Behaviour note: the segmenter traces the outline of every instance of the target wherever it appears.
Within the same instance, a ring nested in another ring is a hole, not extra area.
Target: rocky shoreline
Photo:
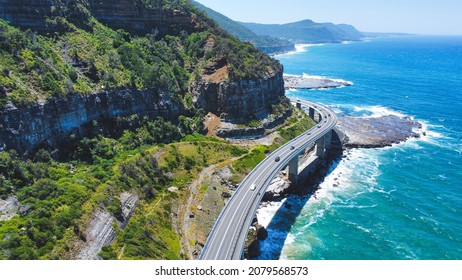
[[[295,75],[290,75],[284,74],[284,79],[285,89],[322,89],[335,88],[347,86],[352,86],[353,83],[346,81],[342,80],[338,80],[320,77],[315,76]]]

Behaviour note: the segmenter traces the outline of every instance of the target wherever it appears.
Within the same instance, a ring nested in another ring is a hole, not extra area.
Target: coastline
[[[268,232],[268,239],[261,241],[261,250],[259,256],[254,259],[264,260],[285,259],[289,256],[283,250],[290,250],[290,245],[295,239],[294,233],[290,232],[300,216],[305,216],[305,207],[311,208],[321,206],[319,212],[313,214],[308,225],[316,223],[317,219],[323,216],[326,209],[332,202],[333,194],[348,191],[350,171],[355,162],[367,156],[367,150],[379,151],[396,144],[403,144],[426,135],[427,131],[421,123],[415,121],[409,116],[386,115],[386,116],[364,118],[360,117],[344,117],[340,119],[343,125],[336,129],[335,145],[331,149],[327,158],[318,162],[315,167],[307,165],[312,161],[310,152],[300,159],[299,179],[302,183],[296,186],[290,184],[286,177],[284,172],[273,181],[273,185],[281,185],[280,189],[270,187],[257,213],[258,224]],[[351,127],[364,127],[353,135]],[[349,129],[345,129],[347,121]],[[377,174],[369,174],[374,178]],[[284,186],[281,181],[290,186]],[[396,126],[393,130],[391,126]]]
[[[309,48],[307,52],[280,57],[287,73],[300,74],[304,71],[332,77],[347,77],[356,83],[354,87],[322,91],[292,90],[286,94],[292,98],[311,99],[331,106],[338,115],[364,118],[388,115],[411,116],[422,125],[422,129],[414,128],[415,132],[424,131],[423,136],[383,148],[363,149],[351,149],[351,154],[341,160],[332,174],[326,178],[315,198],[308,200],[283,242],[283,251],[279,259],[302,260],[321,260],[361,259],[376,260],[457,259],[462,255],[458,245],[461,240],[456,233],[461,227],[456,209],[460,209],[461,196],[457,189],[462,178],[458,168],[461,162],[462,147],[460,140],[460,95],[461,81],[457,78],[457,62],[454,58],[462,43],[460,38],[418,36],[413,37],[373,39],[366,43]],[[258,213],[262,216],[277,213],[282,217],[289,210],[283,206],[289,198],[283,203],[274,203]],[[270,227],[268,246],[262,245],[262,250],[271,249],[272,233]],[[269,222],[277,229],[277,224],[268,217]],[[434,53],[435,47],[445,52]],[[344,63],[341,67],[335,68],[339,63]]]

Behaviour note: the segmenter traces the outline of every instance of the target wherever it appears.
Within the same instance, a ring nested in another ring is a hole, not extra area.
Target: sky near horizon
[[[316,22],[327,22],[352,24],[361,31],[372,32],[399,32],[419,34],[448,35],[462,35],[462,0],[228,0],[195,0],[236,21],[263,23],[288,23],[306,19],[310,19]]]

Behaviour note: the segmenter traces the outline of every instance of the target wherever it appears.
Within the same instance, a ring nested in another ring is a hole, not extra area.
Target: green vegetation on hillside
[[[90,13],[84,0],[66,1],[53,1],[53,16],[46,20],[59,27],[59,32],[38,34],[28,30],[21,30],[0,19],[0,105],[2,109],[9,101],[19,107],[52,98],[75,94],[85,95],[103,90],[134,89],[172,95],[170,99],[183,103],[189,113],[173,123],[160,118],[150,119],[136,116],[120,117],[114,120],[120,131],[106,133],[109,128],[95,120],[88,125],[104,132],[95,137],[79,139],[74,135],[58,150],[41,149],[22,156],[13,150],[0,152],[0,199],[17,198],[19,205],[16,216],[0,221],[0,259],[58,259],[75,258],[78,245],[86,241],[85,231],[94,214],[100,209],[106,211],[118,219],[121,215],[120,193],[129,192],[140,196],[140,202],[126,228],[122,230],[115,224],[117,235],[115,243],[103,249],[100,256],[106,259],[181,259],[179,237],[172,224],[172,208],[176,202],[177,194],[166,189],[172,186],[178,187],[179,192],[187,192],[188,185],[204,167],[240,156],[233,171],[241,176],[263,159],[265,151],[276,147],[259,147],[255,151],[201,135],[203,112],[193,107],[189,86],[192,81],[198,79],[207,65],[218,60],[227,62],[230,80],[248,79],[265,76],[283,69],[277,61],[258,51],[250,44],[241,42],[223,30],[184,0],[134,0],[137,4],[153,8],[178,9],[194,15],[200,26],[195,33],[182,32],[177,36],[149,34],[145,36],[135,36],[123,30],[113,30],[98,22]],[[293,126],[296,131],[303,129],[305,125],[294,122]],[[287,140],[282,129],[282,137],[275,146]]]
[[[99,256],[109,259],[179,259],[185,257],[180,254],[179,237],[174,229],[171,218],[172,208],[177,203],[178,193],[166,191],[171,186],[177,187],[180,192],[188,192],[187,185],[195,179],[203,168],[233,158],[240,158],[232,164],[233,179],[237,183],[271,151],[312,126],[305,114],[295,111],[294,116],[288,119],[285,126],[278,130],[280,136],[272,146],[260,146],[249,149],[230,144],[225,141],[196,134],[184,135],[182,140],[167,145],[162,144],[163,140],[169,138],[172,133],[179,133],[176,127],[167,122],[148,122],[135,132],[127,131],[118,139],[102,137],[81,140],[68,160],[64,161],[55,160],[46,150],[39,150],[27,160],[21,159],[15,151],[0,152],[0,199],[16,196],[21,206],[17,216],[7,221],[0,221],[0,259],[58,259],[75,257],[72,253],[75,242],[84,238],[84,231],[96,209],[104,209],[116,217],[120,216],[121,207],[119,197],[122,192],[136,193],[140,198],[140,202],[125,230],[119,230],[115,243],[102,251]],[[158,127],[161,123],[166,123],[162,128]],[[297,114],[302,114],[302,119],[298,118]],[[153,139],[148,135],[158,135]]]
[[[170,218],[170,204],[176,195],[166,192],[166,187],[175,186],[181,190],[196,177],[199,171],[206,166],[246,153],[245,149],[217,140],[200,136],[188,136],[182,141],[167,145],[159,145],[151,146],[144,143],[127,145],[127,141],[137,141],[137,137],[130,138],[125,134],[119,139],[114,139],[101,137],[81,140],[72,158],[66,162],[55,161],[45,150],[38,151],[31,159],[24,161],[13,151],[0,153],[0,199],[16,196],[22,206],[17,216],[7,221],[0,221],[0,259],[51,259],[72,257],[68,251],[75,240],[81,239],[86,225],[96,209],[102,208],[118,218],[121,210],[118,196],[125,191],[139,195],[142,201],[126,228],[118,236],[115,246],[124,246],[123,258],[166,259],[180,259],[178,238],[173,230]]]
[[[246,79],[256,77],[281,70],[281,66],[274,60],[258,51],[252,45],[243,43],[231,36],[186,1],[135,0],[141,5],[154,8],[178,9],[197,14],[204,27],[190,34],[183,32],[178,36],[168,36],[161,37],[155,34],[149,34],[141,37],[133,36],[123,30],[113,30],[103,25],[93,18],[87,8],[84,1],[76,0],[66,5],[57,0],[50,22],[60,27],[62,32],[50,34],[37,34],[29,30],[21,30],[8,24],[5,20],[0,20],[0,106],[8,100],[19,106],[24,105],[51,97],[64,96],[71,93],[84,94],[106,90],[128,88],[166,92],[179,100],[186,96],[191,79],[197,79],[209,61],[223,60],[229,65],[230,79]]]

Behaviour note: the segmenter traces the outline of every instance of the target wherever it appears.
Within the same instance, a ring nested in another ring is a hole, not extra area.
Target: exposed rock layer
[[[87,228],[85,232],[85,236],[86,240],[85,246],[80,250],[75,259],[85,260],[89,260],[96,259],[98,254],[104,246],[110,245],[114,240],[116,236],[116,233],[113,227],[114,218],[107,212],[102,210],[98,210],[95,215],[90,224]]]
[[[258,137],[263,135],[267,133],[279,125],[283,124],[286,119],[293,113],[292,107],[289,107],[283,114],[275,118],[271,118],[265,119],[261,125],[257,127],[245,128],[219,129],[216,133],[217,136],[224,138],[237,138],[235,139],[250,137]]]
[[[170,93],[159,94],[155,91],[141,91],[130,89],[122,89],[95,93],[86,96],[70,95],[64,98],[49,99],[44,103],[18,108],[10,103],[0,110],[0,150],[15,149],[22,153],[44,144],[52,146],[57,146],[64,141],[68,141],[70,134],[79,137],[88,135],[88,126],[94,121],[104,121],[114,126],[114,117],[135,115],[152,118],[160,116],[168,120],[176,120],[183,112],[183,105],[170,100]],[[194,97],[196,107],[215,114],[226,120],[245,122],[253,118],[264,119],[271,111],[271,105],[280,103],[280,97],[284,96],[284,82],[281,71],[263,77],[246,80],[224,79],[220,82],[204,81],[193,83],[189,88]],[[177,10],[149,9],[136,5],[137,1],[131,0],[105,1],[90,0],[88,4],[89,10],[96,19],[114,29],[122,28],[134,34],[156,33],[160,35],[177,34],[180,30],[189,31],[199,31],[197,20],[187,14]],[[56,31],[56,27],[47,23],[46,18],[53,15],[53,0],[0,0],[0,16],[11,24],[18,27],[44,33]]]
[[[0,200],[0,221],[4,221],[9,220],[11,219],[17,215],[21,206],[17,198],[15,197],[10,197],[5,200],[1,199]]]
[[[167,120],[176,120],[183,112],[183,105],[171,100],[169,94],[161,94],[151,91],[141,91],[130,89],[107,91],[85,96],[75,95],[69,95],[65,98],[51,99],[42,104],[37,103],[26,107],[18,108],[10,103],[0,111],[0,150],[15,149],[20,152],[25,152],[42,144],[53,146],[59,145],[63,141],[68,141],[70,134],[79,137],[88,135],[86,126],[93,121],[105,120],[114,126],[114,118],[122,116],[138,115],[140,119],[145,116],[152,118],[160,116]],[[219,113],[223,118],[235,121],[245,121],[258,116],[267,116],[271,110],[271,105],[279,102],[284,93],[284,85],[281,72],[272,77],[255,80],[234,82],[228,81],[218,84],[202,83],[191,89],[195,93],[197,106],[207,111]],[[282,120],[274,120],[278,123]]]
[[[99,21],[113,29],[123,29],[136,34],[143,34],[158,32],[161,36],[166,35],[179,34],[181,30],[193,31],[192,18],[188,15],[178,10],[148,9],[135,5],[136,1],[131,0],[107,1],[89,0],[89,6],[90,10],[95,18]]]
[[[285,93],[284,86],[284,82],[282,72],[278,72],[271,76],[263,77],[259,79],[247,80],[228,80],[220,82],[206,81],[200,81],[192,84],[191,89],[195,103],[206,111],[211,112],[227,121],[244,122],[247,120],[254,118],[262,119],[266,117],[271,110],[271,105],[278,104]]]
[[[182,109],[181,105],[174,103],[167,94],[163,95],[149,91],[127,90],[107,91],[96,94],[91,94],[86,96],[70,95],[64,98],[47,100],[44,104],[34,104],[27,107],[17,108],[11,103],[0,111],[0,150],[13,148],[20,152],[24,152],[41,144],[45,144],[53,146],[69,139],[69,135],[82,136],[87,135],[85,125],[95,120],[105,120],[114,123],[113,118],[120,116],[128,116],[136,114],[141,118],[145,116],[152,118],[161,116],[168,120],[176,119],[180,114]]]
[[[121,213],[117,220],[109,213],[105,210],[99,209],[96,211],[92,219],[86,229],[84,234],[85,240],[79,247],[76,259],[90,260],[95,259],[99,259],[98,254],[103,247],[111,245],[115,239],[117,234],[114,228],[114,222],[116,221],[120,229],[124,229],[128,223],[139,202],[139,196],[135,194],[125,192],[120,195]]]
[[[29,29],[40,32],[45,32],[51,30],[51,26],[45,22],[45,17],[51,15],[51,11],[52,1],[50,0],[0,0],[0,14],[1,18],[5,20],[11,24],[25,29]]]
[[[136,5],[136,1],[130,0],[107,1],[93,0],[88,0],[88,6],[89,10],[96,19],[114,29],[123,29],[133,33],[143,35],[157,30],[159,35],[173,34],[177,34],[182,30],[191,31],[194,27],[190,16],[178,10],[146,9],[140,5]],[[53,0],[0,0],[0,16],[11,24],[22,28],[44,33],[58,31],[59,28],[46,21],[46,18],[54,15]]]

